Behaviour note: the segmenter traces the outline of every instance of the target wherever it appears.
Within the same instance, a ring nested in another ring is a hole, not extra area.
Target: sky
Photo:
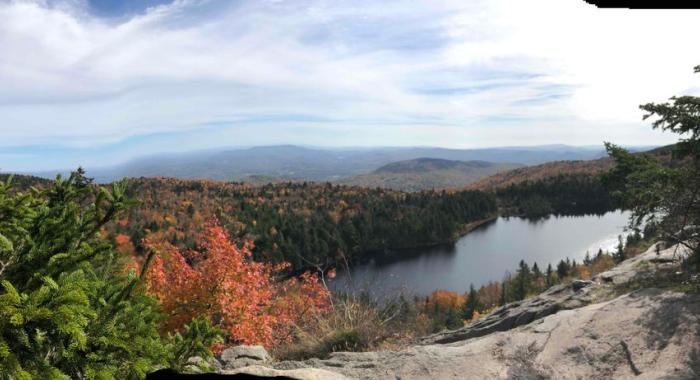
[[[700,49],[694,49],[700,30],[700,11],[601,10],[581,0],[284,1],[148,0],[72,0],[0,1],[0,170],[24,171],[91,166],[106,166],[145,154],[237,146],[292,144],[319,146],[434,146],[462,148],[551,144],[596,145],[606,140],[626,145],[658,145],[674,142],[675,136],[652,130],[638,107],[642,103],[663,101],[676,94],[700,94],[700,77],[691,69],[700,63]]]

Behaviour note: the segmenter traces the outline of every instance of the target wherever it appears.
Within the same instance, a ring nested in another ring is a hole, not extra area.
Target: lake
[[[472,282],[476,288],[493,280],[501,280],[507,270],[514,273],[520,260],[525,260],[531,267],[536,261],[543,272],[550,262],[555,269],[560,259],[571,258],[580,262],[589,251],[592,256],[600,249],[611,251],[615,249],[618,235],[626,236],[624,229],[628,220],[629,212],[614,211],[601,216],[595,215],[550,217],[545,219],[531,220],[516,217],[500,218],[479,227],[450,245],[401,252],[389,257],[381,257],[353,266],[349,274],[341,270],[331,284],[331,289],[356,292],[367,289],[376,296],[402,292],[406,294],[426,295],[437,289],[444,289],[461,293],[467,291]]]

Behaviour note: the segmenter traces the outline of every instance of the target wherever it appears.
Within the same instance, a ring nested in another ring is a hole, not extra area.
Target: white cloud
[[[527,2],[511,1],[494,2],[491,21],[486,27],[493,30],[495,38],[456,44],[447,50],[448,57],[458,64],[468,64],[475,60],[493,60],[504,57],[527,57],[535,60],[530,69],[547,73],[548,80],[554,83],[570,84],[578,87],[566,104],[578,118],[594,122],[633,122],[639,119],[638,105],[650,101],[664,100],[673,95],[690,89],[697,80],[692,73],[692,67],[700,62],[700,51],[692,48],[692,38],[700,33],[700,11],[652,11],[600,10],[582,1],[574,0],[540,0]],[[458,16],[468,20],[471,15],[465,14]]]
[[[246,139],[260,143],[290,143],[338,144],[482,146],[564,142],[590,144],[606,139],[626,143],[652,143],[663,140],[640,121],[639,103],[663,99],[697,86],[691,68],[700,62],[700,51],[692,48],[700,27],[700,12],[600,11],[579,0],[490,1],[392,2],[248,2],[236,5],[205,1],[185,0],[154,8],[130,18],[103,19],[90,14],[83,2],[44,3],[15,1],[0,3],[0,146],[42,144],[89,146],[112,143],[134,136],[196,129],[209,124],[228,123],[241,130],[251,118],[268,120],[265,128],[246,128]],[[343,140],[282,132],[287,127],[301,122],[285,119],[284,114],[328,119],[328,123],[309,123],[304,130],[337,131]]]

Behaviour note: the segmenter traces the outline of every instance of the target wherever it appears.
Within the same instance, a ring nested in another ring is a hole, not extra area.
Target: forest
[[[292,272],[308,268],[323,268],[346,265],[385,251],[399,252],[403,249],[453,242],[474,223],[494,217],[499,214],[538,217],[554,214],[574,215],[606,212],[615,208],[597,176],[561,176],[513,185],[494,193],[473,190],[406,193],[384,189],[341,186],[328,183],[299,183],[291,182],[252,186],[247,184],[210,181],[194,181],[160,178],[143,178],[130,180],[126,194],[140,201],[140,205],[131,209],[126,217],[108,226],[109,235],[121,251],[142,253],[141,240],[145,237],[168,242],[184,248],[195,248],[193,231],[198,231],[206,220],[215,216],[233,237],[253,240],[253,256],[258,261],[290,263]]]
[[[500,188],[495,191],[498,199],[502,216],[542,217],[549,215],[566,215],[603,214],[619,207],[610,196],[599,175],[593,175],[576,173],[574,174],[561,174],[531,181],[525,181]]]
[[[263,344],[279,359],[322,357],[339,350],[375,350],[413,342],[416,337],[447,328],[457,328],[499,306],[536,295],[551,286],[577,278],[586,279],[643,250],[659,232],[652,222],[641,235],[638,229],[610,255],[601,251],[580,262],[565,260],[542,267],[521,262],[514,273],[462,294],[437,290],[427,297],[408,300],[403,295],[380,304],[364,295],[330,294],[324,284],[336,274],[330,267],[358,259],[370,252],[450,241],[474,223],[498,215],[536,216],[555,214],[603,212],[621,202],[607,194],[608,187],[621,185],[611,176],[561,175],[516,183],[491,191],[472,190],[411,193],[313,183],[281,183],[256,186],[238,183],[151,178],[125,180],[101,187],[79,170],[69,178],[52,181],[29,177],[4,178],[0,191],[1,269],[4,292],[0,297],[0,327],[6,340],[0,340],[0,362],[5,369],[26,377],[59,376],[140,378],[154,367],[165,366],[185,371],[186,359],[193,355],[209,356],[227,346],[243,343]],[[649,160],[630,155],[626,160]],[[69,349],[55,353],[66,342]],[[50,335],[36,334],[32,331],[49,331]]]
[[[253,255],[258,261],[289,262],[293,270],[309,267],[324,267],[344,261],[350,262],[372,252],[449,242],[456,238],[466,224],[495,216],[497,209],[495,195],[477,191],[405,193],[382,189],[369,189],[328,184],[298,183],[281,183],[258,186],[210,181],[191,181],[172,179],[140,179],[130,180],[127,195],[140,200],[140,205],[131,209],[125,217],[108,227],[109,234],[122,249],[141,252],[140,240],[146,236],[189,248],[194,248],[193,234],[186,232],[199,230],[202,223],[215,215],[233,236],[254,241]]]
[[[405,249],[453,242],[473,224],[499,215],[537,218],[549,215],[574,215],[604,213],[616,208],[598,175],[577,173],[526,180],[493,190],[426,191],[410,193],[378,188],[367,188],[326,183],[300,182],[282,182],[257,185],[233,182],[163,178],[138,178],[127,181],[126,195],[138,201],[138,205],[129,209],[123,217],[106,225],[107,236],[121,252],[144,255],[143,239],[167,242],[184,249],[196,249],[196,236],[209,219],[215,216],[234,238],[251,240],[253,257],[258,261],[277,263],[288,262],[290,272],[296,272],[308,268],[326,268],[345,265],[387,251],[398,254]],[[16,187],[23,188],[32,185],[45,185],[50,182],[35,177],[15,176]]]
[[[105,235],[104,227],[137,203],[125,195],[125,181],[103,187],[95,185],[78,170],[65,180],[60,178],[37,189],[22,190],[14,187],[12,177],[0,182],[0,341],[0,379],[140,379],[156,368],[168,367],[181,371],[191,356],[209,357],[224,346],[239,343],[258,343],[272,346],[292,340],[292,327],[300,328],[313,322],[309,317],[329,313],[330,294],[315,274],[307,273],[282,280],[276,274],[288,264],[261,263],[250,260],[250,244],[237,245],[214,218],[207,222],[198,238],[199,251],[182,251],[168,243],[144,241],[147,252],[142,258],[117,252]]]

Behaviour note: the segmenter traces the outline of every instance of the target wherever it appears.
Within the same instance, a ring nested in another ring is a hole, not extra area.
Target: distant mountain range
[[[370,173],[354,176],[339,180],[338,183],[372,188],[377,187],[406,191],[417,191],[435,189],[460,188],[494,174],[523,166],[522,164],[500,163],[481,161],[460,161],[430,158],[418,158],[418,159],[395,162],[385,165]]]
[[[587,160],[603,157],[605,153],[602,147],[580,147],[561,145],[552,145],[528,147],[511,147],[468,149],[452,149],[428,147],[393,147],[332,149],[312,148],[290,145],[282,145],[220,150],[214,150],[145,156],[112,167],[102,168],[84,165],[88,175],[100,182],[108,182],[124,177],[146,177],[163,176],[181,178],[202,178],[239,181],[251,178],[257,180],[264,178],[291,180],[332,181],[347,177],[370,173],[385,165],[395,162],[427,158],[457,161],[484,161],[494,163],[533,165],[551,161],[570,160]],[[54,177],[59,171],[47,171],[39,173],[27,173],[45,177]],[[634,148],[640,150],[649,148]]]
[[[492,162],[482,161],[477,160],[471,161],[460,161],[432,158],[418,158],[418,159],[395,162],[383,166],[375,170],[372,174],[407,174],[422,173],[435,171],[448,170],[469,171],[492,168],[497,165]],[[515,166],[521,166],[519,163]]]

